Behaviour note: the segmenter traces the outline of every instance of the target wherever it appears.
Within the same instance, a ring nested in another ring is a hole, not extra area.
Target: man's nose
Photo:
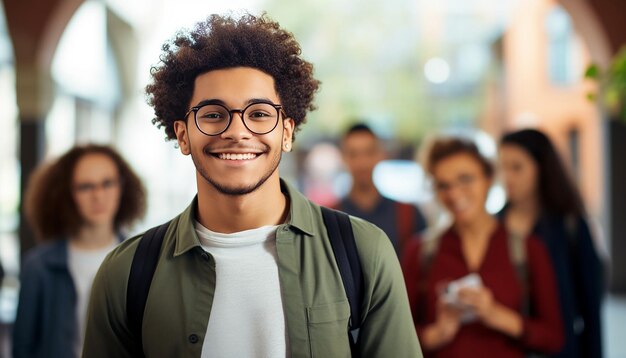
[[[243,117],[243,113],[239,111],[233,111],[230,124],[226,131],[221,134],[220,137],[228,140],[239,141],[243,139],[248,139],[252,137],[252,133],[248,130],[244,123]]]

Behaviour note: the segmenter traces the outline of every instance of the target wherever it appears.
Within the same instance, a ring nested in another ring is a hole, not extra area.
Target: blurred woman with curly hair
[[[112,147],[97,145],[76,146],[53,162],[39,167],[31,177],[25,194],[24,207],[27,217],[41,244],[28,252],[23,263],[20,277],[21,287],[13,338],[13,352],[15,357],[78,357],[82,349],[87,305],[92,282],[102,260],[122,239],[121,230],[143,216],[145,209],[145,189],[137,176],[121,156]]]

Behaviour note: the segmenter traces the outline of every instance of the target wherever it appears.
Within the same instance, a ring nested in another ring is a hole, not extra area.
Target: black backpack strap
[[[137,249],[134,255],[130,271],[127,289],[127,298],[126,307],[128,320],[130,329],[138,348],[143,356],[142,333],[142,325],[145,306],[150,288],[152,279],[157,265],[160,251],[164,237],[170,222],[166,223],[148,230],[139,241]]]
[[[358,356],[356,348],[356,343],[358,339],[358,332],[361,325],[361,308],[363,293],[363,275],[361,269],[361,265],[350,220],[348,215],[342,212],[323,207],[321,209],[324,223],[327,229],[330,241],[350,306],[351,313],[349,324],[350,339],[353,356]]]

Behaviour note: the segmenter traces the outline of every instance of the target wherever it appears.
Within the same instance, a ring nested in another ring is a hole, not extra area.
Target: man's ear
[[[178,120],[174,122],[174,129],[177,139],[178,144],[182,154],[187,155],[191,154],[191,150],[189,140],[186,122],[182,120]]]
[[[293,134],[295,130],[295,122],[292,118],[287,118],[283,120],[283,146],[282,148],[284,152],[289,152],[292,150]]]

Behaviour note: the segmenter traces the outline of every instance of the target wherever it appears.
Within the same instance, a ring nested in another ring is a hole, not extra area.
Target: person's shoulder
[[[374,224],[361,218],[355,216],[349,215],[350,220],[353,230],[355,238],[367,237],[370,238],[377,237],[381,237],[386,238],[384,231]]]
[[[126,239],[120,243],[108,254],[103,263],[103,264],[113,262],[113,264],[117,263],[120,261],[126,261],[134,256],[136,250],[139,243],[145,232],[141,233]]]
[[[381,194],[380,197],[381,202],[385,203],[387,205],[392,205],[399,208],[399,207],[406,208],[410,207],[414,207],[413,205],[399,201],[393,199]]]
[[[343,214],[348,215],[350,222],[354,238],[360,253],[368,251],[375,250],[382,243],[388,243],[392,250],[391,242],[383,230],[374,224],[361,218],[349,214],[339,210]],[[323,222],[322,206],[319,205],[307,199],[305,202],[315,216],[320,215],[316,220],[322,227],[326,227]]]
[[[123,288],[127,286],[128,279],[130,272],[130,268],[134,259],[135,254],[138,244],[145,233],[141,233],[125,240],[119,244],[112,250],[107,255],[101,264],[96,279],[104,287],[104,291],[109,291],[110,294],[116,294],[123,291]]]
[[[34,247],[27,251],[24,257],[23,263],[23,267],[37,267],[46,264],[49,260],[58,258],[61,254],[62,255],[67,246],[67,240],[63,239],[55,239],[57,240],[43,242]]]
[[[384,231],[374,224],[360,218],[354,216],[350,216],[351,223],[355,240],[359,253],[362,257],[362,261],[369,258],[389,256],[396,257],[395,250],[390,240]]]
[[[128,270],[133,260],[139,244],[145,235],[150,229],[150,228],[129,238],[124,240],[115,247],[107,256],[102,263],[102,267],[123,267]],[[162,246],[165,246],[166,241],[172,237],[169,232],[176,229],[181,219],[182,214],[175,217],[166,223],[167,229],[164,235],[165,235]],[[156,230],[159,226],[151,228]]]
[[[111,265],[116,266],[123,263],[131,263],[137,250],[139,244],[145,235],[150,229],[150,228],[142,232],[128,238],[119,243],[107,256],[103,262],[103,265]],[[179,218],[177,217],[168,222],[168,227],[175,226],[175,221]],[[163,242],[167,241],[168,234],[164,232],[165,238]],[[156,229],[157,227],[152,228]]]
[[[25,257],[26,259],[35,258],[40,258],[51,254],[58,250],[60,246],[64,244],[62,239],[58,239],[60,240],[55,240],[45,241],[38,244],[26,252]]]

